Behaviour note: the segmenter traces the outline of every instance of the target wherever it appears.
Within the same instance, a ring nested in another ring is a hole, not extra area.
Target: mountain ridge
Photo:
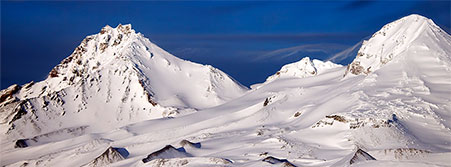
[[[415,32],[416,27],[405,24],[383,36],[384,28],[379,31],[362,46],[361,53],[374,53],[369,57],[357,55],[354,62],[361,62],[362,69],[370,68],[369,72],[354,73],[350,71],[350,66],[325,65],[321,62],[305,58],[299,61],[285,66],[269,81],[221,104],[210,107],[189,110],[181,105],[173,107],[180,115],[133,121],[126,120],[127,116],[137,110],[125,110],[118,117],[125,119],[124,123],[104,131],[93,131],[86,127],[55,128],[59,130],[24,139],[10,134],[2,135],[0,152],[3,156],[0,165],[11,166],[69,166],[77,164],[87,164],[110,148],[122,148],[129,153],[127,157],[103,161],[108,166],[213,166],[266,166],[272,163],[297,166],[449,166],[451,151],[451,77],[451,37],[439,29],[428,29],[417,36],[396,32]],[[14,110],[19,116],[11,115],[7,118],[17,118],[15,122],[28,120],[32,123],[52,123],[45,119],[45,115],[30,118],[31,113],[48,113],[43,111],[31,111],[27,106],[36,104],[44,106],[47,99],[53,99],[47,106],[51,112],[54,103],[72,103],[61,94],[51,94],[35,101],[17,101],[15,94],[33,86],[25,86],[21,88],[16,85],[1,91],[4,102],[0,102],[0,110]],[[183,66],[177,65],[178,61],[172,61],[163,54],[154,54],[153,58],[149,58],[149,54],[143,58],[160,63],[150,69],[160,68],[169,72],[185,71]],[[151,80],[146,80],[142,85],[150,86],[157,105],[162,107],[160,113],[167,111],[163,104],[184,104],[164,100]],[[172,154],[145,162],[143,159],[170,146],[174,150],[181,150],[184,154]],[[395,49],[398,37],[407,39],[416,38],[407,45]],[[382,44],[394,44],[391,50],[379,55]],[[143,76],[159,76],[145,68],[137,68],[142,70]],[[397,23],[421,17],[415,14],[394,22]],[[381,64],[381,58],[396,52],[391,60]],[[118,68],[118,81],[123,82],[121,73],[128,74],[126,70]],[[140,98],[132,96],[148,106],[152,106],[144,96]],[[197,143],[200,147],[184,146],[183,141]],[[65,94],[74,95],[79,89],[67,89]],[[113,82],[118,84],[111,87],[118,89],[125,87],[119,82]],[[92,115],[97,119],[107,119],[105,115]],[[18,103],[20,107],[11,107],[8,103]],[[211,72],[206,78],[215,77],[217,73]],[[110,101],[122,102],[121,96]],[[202,66],[205,71],[212,71],[210,67]],[[141,59],[133,59],[139,67]],[[213,81],[199,87],[207,88]],[[21,123],[15,128],[23,128]],[[80,121],[89,118],[79,117]],[[92,99],[88,93],[85,98]],[[182,78],[184,74],[174,76]],[[4,118],[6,112],[0,112]],[[138,87],[140,83],[132,82]],[[139,48],[137,44],[131,48]],[[107,94],[98,93],[102,97]],[[122,103],[128,105],[128,100]],[[185,153],[191,156],[185,158]],[[185,82],[174,83],[180,85]]]
[[[8,133],[18,131],[15,136],[32,137],[41,133],[47,133],[57,129],[54,127],[67,128],[81,126],[88,124],[93,129],[110,129],[115,122],[121,125],[143,120],[174,116],[187,113],[194,112],[199,109],[222,103],[245,92],[246,88],[221,71],[211,66],[194,63],[177,58],[152,43],[140,33],[135,33],[130,24],[126,25],[119,25],[115,28],[106,25],[98,34],[87,36],[69,57],[53,68],[45,80],[37,83],[31,82],[22,87],[14,86],[3,94],[1,99],[13,99],[13,101],[2,105],[16,106],[14,110],[8,109],[8,115],[15,115],[8,119],[8,126],[2,129]],[[104,114],[105,121],[98,123],[95,118]],[[74,118],[79,118],[79,122],[70,121]],[[24,124],[19,127],[15,124]],[[47,122],[46,125],[40,122]]]

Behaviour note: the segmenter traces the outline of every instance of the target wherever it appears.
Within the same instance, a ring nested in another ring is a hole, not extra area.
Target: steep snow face
[[[267,78],[266,82],[270,82],[278,78],[291,77],[295,77],[302,78],[319,75],[320,74],[329,69],[335,68],[337,67],[341,67],[341,65],[335,64],[329,61],[325,62],[316,59],[312,60],[311,61],[309,57],[306,57],[300,60],[300,61],[285,65],[275,74]]]
[[[114,72],[130,74],[124,71],[131,71],[132,75],[136,75],[140,81],[143,88],[151,94],[156,102],[160,102],[163,106],[173,106],[182,108],[186,107],[191,108],[203,108],[215,106],[242,94],[246,89],[223,72],[211,66],[198,64],[180,59],[170,54],[149,41],[148,39],[131,29],[131,25],[120,25],[116,28],[112,28],[108,26],[104,27],[99,34],[92,36],[88,36],[74,52],[74,54],[67,58],[50,72],[49,78],[56,76],[56,82],[59,87],[63,87],[72,80],[76,80],[78,75],[85,73],[93,74],[102,72],[104,68],[109,68]],[[61,78],[63,81],[70,80],[67,82],[60,82]]]
[[[346,74],[349,72],[356,75],[363,74],[367,74],[380,68],[385,64],[393,60],[397,60],[401,56],[409,56],[410,52],[420,51],[425,51],[436,52],[441,58],[450,59],[445,55],[450,52],[450,48],[448,47],[451,43],[449,36],[446,32],[441,29],[431,20],[419,15],[413,14],[395,21],[384,26],[371,37],[368,41],[364,41],[355,59],[348,67]]]
[[[0,109],[4,110],[2,120],[1,132],[13,138],[28,138],[40,134],[48,133],[63,128],[73,128],[88,125],[90,130],[106,130],[144,120],[171,116],[221,104],[244,93],[247,89],[219,70],[211,66],[198,64],[179,59],[155,45],[142,35],[134,31],[130,25],[118,25],[115,29],[109,26],[103,27],[99,34],[91,35],[85,38],[72,54],[51,70],[47,79],[36,83],[32,82],[21,87],[16,85],[2,92]]]

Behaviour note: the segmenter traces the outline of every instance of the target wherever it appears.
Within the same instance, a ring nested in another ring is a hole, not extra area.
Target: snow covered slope
[[[451,89],[451,37],[442,30],[435,26],[432,21],[427,21],[425,26],[438,28],[421,32],[406,48],[403,52],[394,56],[392,60],[371,68],[365,75],[354,75],[347,67],[334,67],[307,77],[292,74],[277,78],[222,104],[177,117],[148,120],[126,125],[107,132],[77,134],[84,129],[61,129],[60,131],[23,140],[10,139],[1,141],[1,158],[0,165],[13,166],[78,166],[90,163],[111,148],[125,149],[129,154],[126,158],[105,159],[109,166],[287,166],[451,166]],[[171,154],[177,150],[184,150],[182,154],[151,159],[147,162],[141,161],[151,155],[163,152],[161,148],[171,148]],[[289,70],[307,71],[312,69],[307,59],[302,64],[290,66]],[[401,32],[408,32],[419,29],[409,24],[403,24],[396,29]],[[19,89],[12,87],[4,92],[6,99]],[[426,19],[417,15],[411,15],[400,20],[408,20],[412,18]],[[200,147],[188,146],[186,140]],[[357,56],[355,62],[359,61],[363,57]],[[368,41],[374,41],[377,35]]]
[[[184,111],[188,112],[221,104],[244,93],[246,89],[223,72],[208,65],[202,65],[179,59],[150,42],[147,38],[131,29],[131,25],[119,25],[115,29],[109,26],[103,27],[99,34],[91,35],[85,38],[72,54],[51,70],[47,79],[36,83],[32,82],[21,87],[15,85],[3,91],[1,104],[2,116],[1,133],[14,138],[28,138],[66,128],[75,128],[88,125],[90,130],[101,131],[144,120],[173,116]]]
[[[451,48],[449,48],[450,42],[449,35],[438,27],[433,21],[420,15],[413,14],[395,21],[386,25],[372,36],[368,41],[364,41],[362,46],[358,52],[358,54],[354,61],[349,66],[347,72],[357,75],[360,74],[367,74],[380,68],[385,64],[393,60],[396,60],[404,55],[424,51],[435,52],[436,56],[441,59],[450,59],[446,53],[449,53]]]

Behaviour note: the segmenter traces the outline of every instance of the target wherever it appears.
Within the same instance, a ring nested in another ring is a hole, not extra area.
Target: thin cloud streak
[[[287,48],[278,49],[267,53],[257,57],[252,60],[257,61],[261,61],[271,59],[282,59],[287,58],[301,52],[311,53],[314,52],[321,52],[325,54],[332,54],[338,50],[345,47],[344,45],[336,44],[303,44],[305,45],[301,45]]]
[[[363,41],[364,40],[360,41],[351,47],[340,52],[335,54],[332,56],[326,59],[326,61],[328,61],[339,62],[352,56],[357,56],[354,54],[352,54],[358,50],[355,49],[359,49],[363,42]]]
[[[326,59],[326,61],[341,62],[346,59],[356,56],[358,51],[361,47],[364,41],[369,39],[372,36],[370,35],[368,36],[367,36],[352,46],[344,50],[333,55]]]

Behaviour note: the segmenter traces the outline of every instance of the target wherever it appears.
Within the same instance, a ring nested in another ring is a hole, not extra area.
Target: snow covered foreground
[[[55,68],[46,80],[21,86],[13,86],[2,91],[0,96],[1,166],[390,166],[451,166],[451,37],[428,19],[418,15],[411,15],[386,25],[370,39],[364,42],[355,60],[346,67],[307,58],[284,67],[264,83],[252,86],[252,90],[247,90],[217,69],[181,60],[162,50],[140,35],[135,33],[130,26],[106,27],[99,34],[87,37],[72,55]]]

